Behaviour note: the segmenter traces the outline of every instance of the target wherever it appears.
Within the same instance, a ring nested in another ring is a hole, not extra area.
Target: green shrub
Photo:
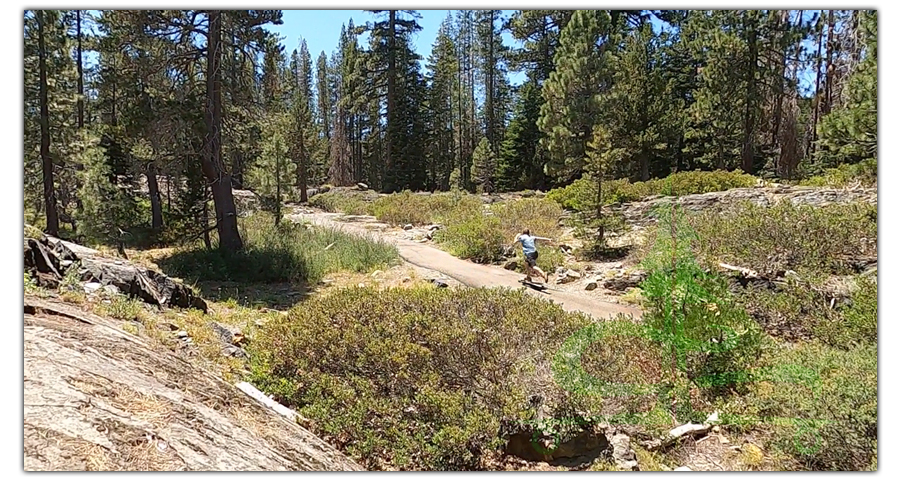
[[[762,332],[741,306],[731,295],[726,282],[720,277],[701,268],[692,254],[691,247],[697,236],[684,221],[684,213],[676,213],[674,219],[665,213],[660,221],[654,247],[641,264],[650,273],[640,286],[648,312],[644,317],[649,337],[663,346],[664,350],[673,353],[678,370],[690,380],[712,393],[739,386],[747,381],[747,370],[753,367],[761,351],[763,339]]]
[[[559,225],[559,221],[563,214],[559,206],[551,201],[535,198],[527,198],[518,200],[513,200],[492,205],[490,209],[499,219],[504,238],[510,241],[525,228],[529,228],[533,235],[551,238],[558,238],[561,234],[561,229]]]
[[[831,205],[820,208],[783,202],[770,207],[762,207],[751,203],[690,215],[690,223],[699,236],[693,246],[702,262],[715,269],[722,262],[753,269],[769,277],[780,276],[789,271],[795,272],[798,279],[789,278],[776,287],[752,286],[740,290],[739,300],[768,333],[791,340],[818,338],[834,346],[845,348],[859,342],[872,341],[877,335],[877,286],[862,280],[851,297],[851,307],[846,307],[839,301],[831,304],[828,281],[831,274],[846,275],[856,272],[856,261],[877,256],[877,224],[876,207],[865,204]]]
[[[434,235],[434,241],[454,256],[480,263],[489,263],[498,259],[503,253],[504,246],[513,238],[505,239],[502,230],[502,224],[498,217],[491,215],[485,215],[480,206],[476,208],[459,207],[447,216],[448,223]]]
[[[447,224],[452,222],[451,214],[463,205],[463,210],[470,210],[481,209],[482,203],[479,197],[459,191],[444,193],[427,194],[405,191],[386,196],[379,199],[373,204],[373,214],[381,221],[395,225],[410,224],[421,225],[440,222]]]
[[[335,444],[368,467],[443,470],[479,468],[483,452],[498,450],[502,443],[499,437],[501,419],[527,419],[528,395],[551,389],[550,357],[567,337],[588,324],[586,316],[566,313],[560,307],[517,291],[482,289],[445,290],[432,287],[415,287],[407,289],[376,290],[349,288],[314,297],[269,323],[250,347],[254,384],[315,422],[315,427]]]
[[[59,285],[59,292],[83,292],[83,288],[81,282],[80,269],[80,265],[72,264],[66,271]]]
[[[265,214],[255,214],[240,221],[240,230],[246,246],[241,253],[229,256],[216,249],[208,250],[198,245],[183,249],[157,263],[167,274],[204,281],[209,280],[266,283],[296,281],[317,281],[328,273],[341,271],[367,272],[373,269],[391,264],[398,258],[396,247],[375,240],[345,233],[336,229],[315,227],[307,228],[284,221],[276,227]]]
[[[39,241],[43,239],[45,235],[42,231],[33,226],[28,224],[24,224],[24,228],[23,233],[24,238],[29,238],[34,239]]]
[[[24,271],[24,293],[29,294],[36,295],[41,297],[45,297],[49,295],[47,291],[44,288],[40,287],[36,279],[28,271]]]
[[[715,266],[720,262],[746,267],[762,273],[773,274],[785,271],[846,274],[855,271],[851,261],[857,258],[873,257],[877,255],[877,207],[869,204],[836,204],[822,207],[794,204],[787,200],[765,208],[750,202],[691,215],[689,222],[700,236],[696,241],[696,249],[705,265]]]
[[[477,205],[473,203],[459,204],[439,219],[445,226],[435,234],[435,241],[449,252],[458,257],[484,263],[496,261],[502,257],[504,248],[510,244],[515,236],[525,228],[529,228],[533,234],[553,239],[559,237],[561,230],[558,224],[562,212],[554,203],[541,199],[530,198],[499,203],[490,206],[491,213],[485,214],[480,201]],[[544,269],[553,269],[563,261],[562,253],[552,247],[545,246],[539,250],[538,265]]]
[[[334,191],[328,191],[314,195],[309,200],[309,205],[319,208],[328,212],[339,213],[343,213],[349,215],[373,215],[372,210],[372,203],[362,198],[361,193],[346,190]]]
[[[736,171],[684,171],[673,174],[662,179],[652,179],[648,181],[631,183],[626,179],[604,181],[602,187],[604,205],[639,201],[644,198],[657,195],[676,196],[721,191],[737,188],[754,187],[758,181],[756,177]],[[596,181],[586,176],[565,187],[553,189],[548,193],[547,198],[560,204],[564,209],[587,213],[596,212],[597,190]]]
[[[796,460],[795,467],[810,470],[867,470],[876,459],[877,429],[877,347],[873,344],[864,345],[845,351],[814,342],[783,348],[773,353],[767,361],[768,369],[760,372],[752,391],[741,405],[741,410],[750,413],[771,436],[770,445]]]
[[[819,187],[843,188],[858,181],[861,185],[870,186],[877,183],[877,160],[873,158],[862,161],[857,164],[842,164],[836,168],[826,169],[822,174],[814,176],[799,182],[800,185]]]
[[[877,281],[871,277],[856,277],[851,288],[850,301],[849,305],[837,307],[831,317],[825,316],[813,324],[816,336],[830,345],[841,348],[848,348],[862,344],[876,344],[878,335],[877,328]]]
[[[725,191],[730,189],[754,187],[758,181],[756,177],[737,171],[730,171],[718,170],[716,171],[688,171],[678,172],[663,179],[654,179],[646,182],[648,191],[657,194],[671,196],[682,196],[690,194],[701,194],[711,192]]]
[[[589,176],[585,176],[564,187],[551,189],[546,195],[546,199],[558,203],[563,209],[578,212],[588,212],[596,210],[596,183]]]
[[[818,339],[834,347],[847,349],[859,344],[877,342],[877,286],[874,280],[868,277],[858,277],[852,283],[848,304],[844,299],[836,300],[832,305],[829,289],[823,277],[814,275],[806,275],[802,281],[792,279],[775,288],[761,287],[749,287],[740,291],[739,300],[768,333],[788,341]]]
[[[878,330],[877,332],[878,289],[876,277],[859,277],[856,282],[856,289],[851,292],[851,304],[844,313],[844,324],[846,340],[852,343],[877,343]]]
[[[99,312],[116,319],[127,320],[141,320],[144,316],[146,312],[143,303],[137,299],[130,298],[122,294],[117,293],[98,305]]]

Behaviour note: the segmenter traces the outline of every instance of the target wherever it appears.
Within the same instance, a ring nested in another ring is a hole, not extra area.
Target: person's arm
[[[520,241],[519,237],[520,239],[521,234],[520,233],[516,235],[513,244],[512,242],[512,247],[515,247]]]
[[[535,240],[540,241],[552,242],[553,241],[549,238],[541,237],[535,237]]]

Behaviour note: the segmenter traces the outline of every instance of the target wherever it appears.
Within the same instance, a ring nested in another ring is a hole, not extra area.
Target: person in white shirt
[[[537,266],[538,252],[536,246],[537,241],[553,242],[548,238],[533,236],[530,234],[530,230],[526,228],[520,233],[516,235],[513,245],[521,243],[526,265],[526,274],[525,281],[530,282],[532,274],[537,273],[547,284],[549,276]]]

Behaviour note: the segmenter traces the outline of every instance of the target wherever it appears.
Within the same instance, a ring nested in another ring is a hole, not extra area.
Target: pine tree
[[[610,77],[605,59],[611,25],[608,12],[580,10],[575,12],[560,36],[560,45],[555,56],[555,70],[544,85],[542,90],[545,101],[542,106],[539,127],[546,136],[544,143],[550,155],[546,168],[549,175],[562,182],[569,182],[580,177],[584,170],[586,146],[592,137],[594,128],[601,111],[597,106],[597,94],[609,91]]]
[[[37,41],[37,55],[39,71],[38,82],[40,137],[40,153],[43,182],[43,197],[46,220],[46,233],[55,236],[59,235],[59,220],[56,196],[56,188],[54,184],[54,167],[50,149],[49,83],[47,67],[49,58],[47,45],[48,31],[47,26],[53,24],[54,13],[49,13],[42,10],[34,11],[36,37]]]
[[[757,94],[757,83],[759,76],[756,70],[758,54],[754,52],[756,45],[758,17],[751,11],[690,11],[684,28],[694,55],[703,61],[693,102],[687,115],[691,117],[684,136],[690,143],[689,150],[705,168],[732,170],[739,167],[753,171],[752,161],[754,133],[762,103]]]
[[[452,19],[448,13],[440,28],[429,58],[427,67],[430,73],[431,81],[428,98],[428,112],[430,137],[425,139],[429,141],[429,176],[428,189],[449,190],[449,177],[456,164],[458,145],[454,140],[456,125],[454,92],[457,86],[458,62],[455,56],[456,48],[451,30]]]
[[[404,136],[408,136],[415,106],[410,106],[408,102],[409,96],[403,96],[404,90],[400,83],[404,79],[414,86],[417,79],[411,72],[413,63],[418,70],[418,57],[409,47],[411,34],[422,30],[416,20],[421,16],[415,11],[376,10],[368,12],[377,15],[386,15],[386,19],[368,24],[365,29],[369,32],[371,41],[375,44],[373,51],[376,73],[382,74],[385,82],[386,120],[386,128],[384,138],[384,170],[382,190],[389,192],[412,187],[420,182],[421,175],[414,171],[409,171],[409,157],[404,162],[403,151],[409,149]]]
[[[288,114],[273,115],[266,120],[264,128],[266,132],[261,155],[257,160],[254,167],[251,171],[248,179],[253,185],[255,190],[264,200],[268,201],[267,208],[273,213],[276,226],[280,223],[282,216],[283,196],[290,184],[289,179],[289,173],[298,167],[290,159],[288,141],[284,131],[289,129],[292,123]]]
[[[559,44],[560,33],[572,17],[573,11],[569,10],[519,10],[514,13],[507,23],[507,27],[514,39],[522,43],[522,48],[510,52],[511,61],[516,68],[526,70],[529,79],[539,85],[547,79],[554,70],[554,57]]]
[[[319,125],[323,135],[328,140],[331,136],[331,123],[332,107],[333,103],[330,97],[330,93],[328,89],[328,70],[327,57],[324,51],[319,54],[317,61],[316,82],[316,101],[318,109],[317,117],[319,121]]]
[[[482,138],[473,154],[472,169],[473,180],[476,184],[478,191],[482,193],[490,193],[494,191],[494,179],[497,166],[497,161],[489,142],[486,138]]]
[[[484,97],[482,110],[484,134],[488,141],[495,156],[499,155],[499,149],[504,126],[506,98],[508,94],[508,84],[505,70],[500,63],[505,56],[506,51],[498,25],[500,11],[494,10],[477,10],[475,14],[475,22],[478,41],[478,61]]]
[[[290,155],[296,166],[295,180],[301,202],[307,202],[307,195],[308,175],[314,156],[313,152],[316,146],[316,139],[312,82],[312,68],[310,55],[305,40],[301,40],[301,46],[299,54],[296,49],[292,55],[292,69],[293,81],[290,90],[291,94],[290,103],[292,119],[290,125],[291,134],[290,139]]]
[[[860,63],[850,77],[847,86],[847,98],[843,106],[824,116],[819,124],[819,142],[821,147],[818,159],[823,166],[835,167],[841,164],[854,164],[870,158],[877,159],[877,100],[878,96],[877,81],[878,70],[877,55],[877,11],[865,11],[860,20],[864,35],[863,44],[864,55]],[[873,176],[875,172],[866,172]]]
[[[645,181],[650,178],[650,166],[657,151],[665,150],[675,136],[680,108],[673,90],[673,83],[667,80],[663,68],[663,60],[658,38],[654,36],[652,25],[648,23],[635,29],[626,37],[621,51],[610,55],[609,62],[614,69],[613,84],[610,92],[598,95],[604,125],[603,140],[609,142],[612,150],[623,151],[620,163],[606,167],[619,176],[634,177]]]
[[[457,89],[456,93],[457,111],[457,148],[459,152],[457,156],[457,166],[459,173],[456,179],[461,179],[461,189],[468,190],[472,189],[471,180],[471,170],[472,158],[477,140],[476,94],[475,90],[476,84],[475,74],[476,70],[475,54],[476,55],[474,10],[459,10],[456,16],[456,25],[454,33],[457,41]]]
[[[534,81],[530,80],[524,83],[518,92],[518,98],[513,116],[505,135],[501,150],[498,177],[498,189],[503,190],[536,189],[546,189],[546,180],[543,169],[544,162],[543,151],[539,143],[542,136],[537,126],[543,101],[540,90]]]

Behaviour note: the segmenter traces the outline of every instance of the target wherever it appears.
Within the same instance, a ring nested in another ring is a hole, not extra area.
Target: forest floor
[[[249,379],[247,359],[233,355],[267,329],[266,323],[288,315],[288,310],[314,296],[351,288],[391,289],[413,287],[429,282],[450,287],[515,289],[600,320],[622,315],[642,318],[637,282],[629,274],[636,271],[634,255],[600,262],[578,260],[568,251],[560,269],[546,269],[552,278],[544,292],[521,286],[522,273],[502,263],[486,265],[455,257],[432,242],[433,225],[391,225],[366,215],[346,215],[295,204],[288,206],[286,218],[297,225],[329,227],[344,233],[376,239],[395,247],[401,260],[367,272],[335,271],[311,282],[240,283],[207,279],[193,282],[209,306],[209,312],[151,308],[147,304],[126,302],[122,295],[99,290],[72,291],[36,289],[26,281],[25,342],[26,436],[25,467],[30,470],[94,469],[107,470],[360,469],[360,465],[340,454],[314,424],[286,420],[245,397],[232,384]],[[724,427],[685,441],[668,453],[651,453],[632,441],[640,470],[770,470],[782,468],[771,460],[764,436]],[[573,467],[500,455],[485,464],[492,470],[607,470],[605,461]],[[130,264],[155,270],[178,249],[129,250]],[[867,199],[871,194],[814,190],[814,205],[845,201],[836,196]],[[219,443],[208,428],[230,428],[241,436],[235,444]],[[629,237],[640,236],[645,220],[644,210],[634,210]],[[555,245],[579,246],[570,228],[565,228]],[[734,191],[689,197],[710,205]],[[223,344],[221,326],[238,333]],[[64,353],[69,361],[62,363],[53,360]],[[242,449],[250,441],[256,451]],[[199,414],[208,422],[194,422]],[[270,429],[282,429],[276,437]]]

